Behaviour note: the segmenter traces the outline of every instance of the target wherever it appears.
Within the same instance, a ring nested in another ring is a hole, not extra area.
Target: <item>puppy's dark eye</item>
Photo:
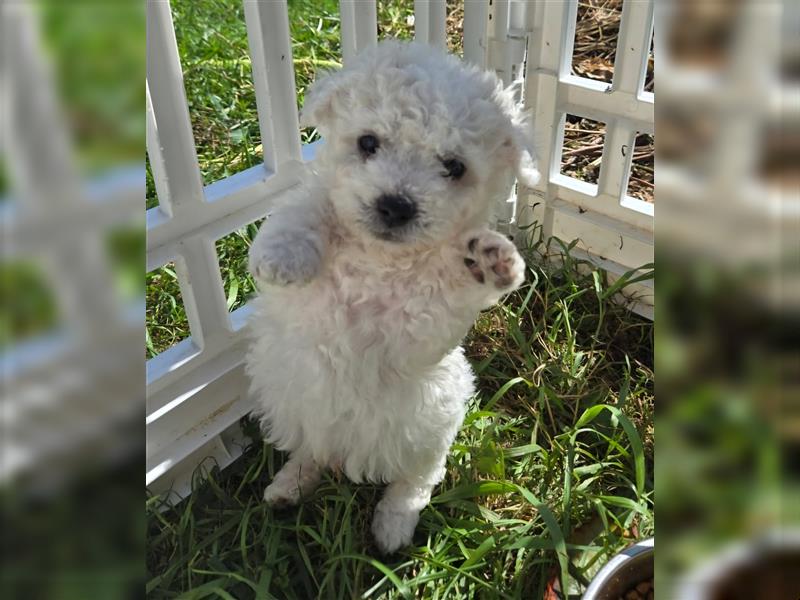
[[[373,134],[366,134],[358,138],[358,145],[360,152],[366,156],[373,155],[375,154],[380,145],[379,140]]]
[[[442,164],[446,170],[443,174],[444,177],[449,177],[455,180],[460,179],[466,171],[466,166],[459,160],[454,158],[442,160]]]

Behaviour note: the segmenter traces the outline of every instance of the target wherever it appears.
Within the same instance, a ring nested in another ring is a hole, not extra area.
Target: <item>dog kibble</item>
[[[625,594],[618,597],[618,600],[654,600],[654,582],[652,578],[638,583],[635,587],[628,590]]]

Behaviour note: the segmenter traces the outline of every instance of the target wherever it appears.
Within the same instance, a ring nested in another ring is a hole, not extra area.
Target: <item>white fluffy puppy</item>
[[[250,267],[262,290],[251,325],[255,337],[246,363],[268,440],[291,456],[264,493],[267,503],[292,504],[314,489],[324,468],[341,469],[352,480],[389,483],[375,511],[372,530],[379,549],[388,553],[410,543],[420,512],[428,503],[433,487],[443,479],[446,455],[462,421],[466,402],[474,391],[472,371],[459,344],[479,312],[521,285],[525,264],[512,243],[487,227],[493,202],[508,194],[514,174],[529,185],[538,178],[527,128],[510,91],[504,89],[494,74],[483,72],[426,45],[390,41],[362,53],[349,66],[316,82],[307,95],[302,122],[317,126],[325,139],[302,187],[268,217],[250,249]]]

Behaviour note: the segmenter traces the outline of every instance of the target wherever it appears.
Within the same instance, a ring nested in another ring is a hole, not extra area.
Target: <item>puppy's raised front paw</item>
[[[404,509],[398,509],[384,498],[376,505],[371,529],[378,549],[384,554],[391,554],[402,548],[411,544],[413,536],[419,517],[419,511]]]
[[[525,263],[513,243],[497,232],[486,230],[472,233],[466,237],[466,255],[463,262],[477,283],[493,285],[498,290],[510,291],[520,286],[524,280]]]
[[[270,284],[285,285],[294,283],[303,284],[311,280],[318,272],[321,261],[321,254],[320,250],[313,240],[306,238],[290,238],[286,236],[277,236],[273,239],[267,239],[262,243],[251,247],[249,258],[249,265],[250,271],[259,281]]]

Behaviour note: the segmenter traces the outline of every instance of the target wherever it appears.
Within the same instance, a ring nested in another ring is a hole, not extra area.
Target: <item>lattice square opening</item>
[[[105,245],[116,291],[120,300],[128,302],[133,301],[140,301],[143,291],[143,284],[141,276],[146,252],[146,237],[143,228],[133,225],[125,227],[117,227],[106,233],[105,238]]]
[[[579,0],[578,5],[572,59],[572,70],[574,75],[592,80],[612,83],[617,44],[623,4],[623,0]]]
[[[630,172],[627,187],[627,195],[632,198],[638,199],[645,202],[654,203],[654,156],[655,152],[653,135],[645,133],[637,133],[632,159]]]
[[[16,344],[53,331],[59,324],[59,313],[56,299],[47,277],[39,265],[32,261],[0,262],[0,304],[4,308],[0,313],[0,353]]]
[[[153,357],[172,347],[181,341],[190,337],[189,324],[174,263],[171,262],[146,274],[146,351],[148,359]]]
[[[159,201],[155,187],[154,179],[149,158],[149,155],[146,151],[146,160],[145,164],[146,170],[146,209],[154,208],[159,205]]]
[[[7,200],[7,195],[8,193],[9,183],[6,163],[4,160],[0,160],[0,205]]]
[[[391,0],[378,0],[376,4],[378,27],[378,40],[390,38],[408,40],[413,40],[415,31],[414,29],[415,23],[414,5],[413,2],[398,2]]]
[[[643,91],[648,92],[655,93],[654,61],[654,32],[651,36],[650,45],[646,67],[645,78],[644,80]]]
[[[667,108],[659,111],[659,159],[689,172],[701,173],[710,168],[709,161],[713,153],[713,144],[719,133],[719,126],[711,113],[700,104],[684,103],[680,105],[672,102]]]
[[[448,1],[446,8],[447,11],[445,27],[448,53],[449,52],[463,58],[464,52],[464,18],[465,2],[458,2]]]
[[[250,223],[217,240],[215,245],[225,294],[228,311],[232,312],[243,306],[255,295],[256,289],[254,280],[248,270],[248,255],[249,249],[264,219]]]
[[[604,123],[587,118],[567,113],[564,120],[564,132],[560,163],[560,173],[571,178],[591,184],[597,184],[599,177],[606,131],[606,127]]]
[[[179,54],[183,70],[189,110],[198,158],[204,183],[208,184],[262,163],[263,156],[244,14],[244,3],[208,2],[196,3],[176,2],[171,5],[174,23],[182,24],[175,31]],[[225,23],[223,28],[236,33],[224,35],[213,24]]]
[[[731,63],[737,32],[748,8],[748,4],[743,2],[717,3],[681,1],[674,3],[674,13],[669,17],[672,23],[663,41],[671,63],[677,67],[723,73]]]

